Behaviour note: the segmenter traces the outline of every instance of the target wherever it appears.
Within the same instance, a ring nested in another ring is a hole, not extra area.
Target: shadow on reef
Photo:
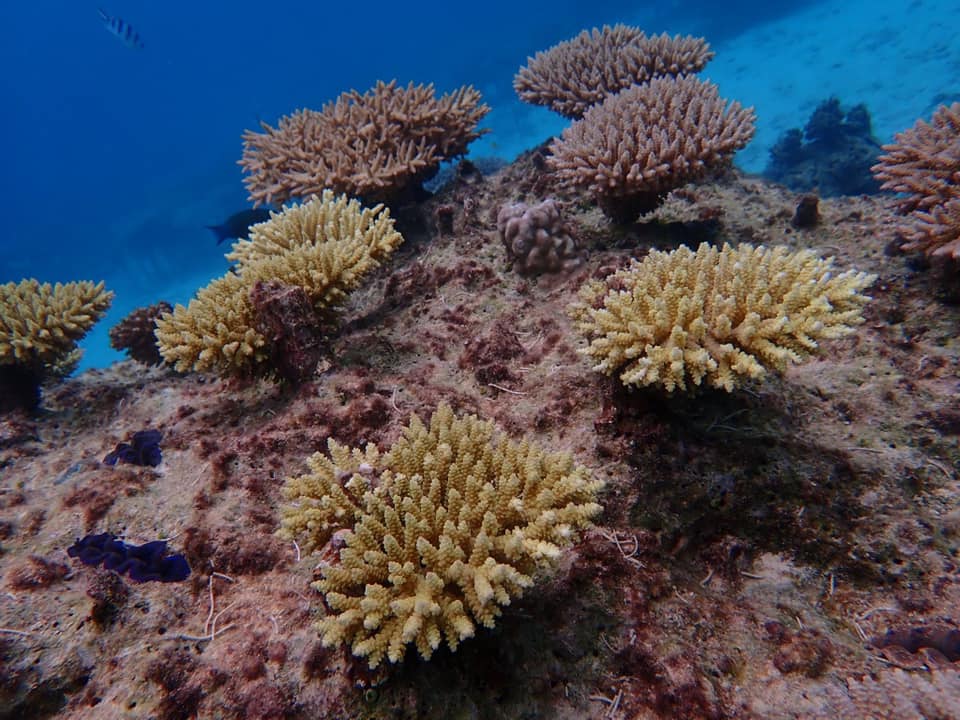
[[[0,366],[0,414],[11,412],[20,409],[28,411],[35,411],[40,403],[41,395],[40,388],[41,378],[31,370],[19,365],[9,364]]]
[[[598,680],[609,652],[602,639],[616,632],[617,623],[609,614],[615,590],[598,580],[595,564],[583,557],[574,566],[543,585],[530,589],[523,597],[511,603],[492,630],[478,626],[475,636],[464,642],[454,653],[443,643],[430,660],[423,660],[411,645],[402,663],[371,673],[362,658],[351,657],[345,648],[340,649],[347,657],[356,686],[364,688],[363,702],[368,707],[365,717],[405,719],[433,717],[491,719],[506,717],[547,717],[561,703],[582,712],[590,701],[579,693]],[[622,575],[624,569],[613,567],[612,574]],[[609,546],[604,541],[601,546],[609,552]]]
[[[884,577],[887,562],[899,563],[895,547],[864,548],[857,533],[869,517],[858,499],[875,480],[857,471],[846,454],[807,443],[789,405],[774,389],[733,393],[703,389],[695,396],[664,396],[654,391],[628,390],[613,381],[597,423],[599,455],[623,458],[639,472],[640,500],[632,510],[628,523],[657,533],[672,554],[700,550],[731,537],[737,539],[736,558],[722,558],[723,562],[747,562],[754,552],[785,552],[815,566],[841,569],[856,577],[874,580]]]
[[[797,192],[809,192],[815,190],[823,197],[879,193],[880,188],[871,171],[881,152],[880,141],[873,136],[869,112],[864,104],[857,105],[844,112],[838,99],[834,97],[820,103],[811,115],[804,129],[794,128],[785,131],[771,149],[769,162],[762,175]]]
[[[58,674],[46,677],[36,667],[8,672],[6,667],[0,675],[0,720],[41,720],[55,716],[65,708],[71,696],[82,690],[88,683],[93,670],[88,660],[77,653],[66,660],[61,666]],[[7,644],[11,642],[8,638],[0,636],[0,658],[6,657],[8,651]]]

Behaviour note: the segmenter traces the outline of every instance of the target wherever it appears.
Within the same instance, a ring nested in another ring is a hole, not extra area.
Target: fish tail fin
[[[229,238],[228,229],[223,225],[207,225],[206,227],[213,232],[217,239],[216,245],[219,245]]]

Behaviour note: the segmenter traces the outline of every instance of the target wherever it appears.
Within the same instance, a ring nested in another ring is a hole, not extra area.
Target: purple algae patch
[[[152,541],[139,546],[125,543],[109,533],[89,535],[76,541],[67,551],[69,556],[78,559],[86,565],[95,566],[101,565],[106,569],[129,576],[131,580],[138,583],[151,581],[168,582],[177,582],[185,580],[190,574],[190,567],[182,554],[167,555],[167,541]]]

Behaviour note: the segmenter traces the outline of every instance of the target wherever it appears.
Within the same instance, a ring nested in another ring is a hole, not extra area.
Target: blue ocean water
[[[656,32],[703,34],[718,53],[704,75],[718,82],[724,95],[758,106],[760,134],[742,163],[750,170],[761,167],[772,138],[790,124],[801,124],[816,100],[857,87],[860,96],[842,99],[886,108],[877,134],[884,140],[928,110],[937,92],[949,98],[960,58],[951,28],[960,25],[960,8],[955,0],[868,3],[757,1],[641,3],[615,0],[468,4],[445,2],[396,3],[218,2],[193,3],[140,0],[104,0],[102,11],[127,23],[142,38],[143,48],[131,47],[106,29],[94,3],[41,0],[27,3],[5,2],[0,10],[0,64],[5,111],[0,118],[6,149],[3,161],[5,224],[0,261],[0,283],[32,276],[44,281],[103,280],[117,293],[110,313],[84,341],[86,367],[104,365],[122,357],[108,348],[107,329],[135,307],[159,301],[187,302],[191,292],[225,270],[224,250],[205,227],[247,206],[240,168],[241,132],[305,106],[317,109],[346,89],[366,90],[379,79],[434,83],[441,93],[472,83],[493,109],[483,125],[493,131],[471,147],[471,155],[511,158],[563,129],[565,121],[549,111],[520,104],[512,90],[512,77],[529,56],[590,27],[623,21]],[[924,66],[925,88],[910,87],[910,76],[871,54],[891,51],[906,57],[915,48],[954,70],[938,79]],[[907,100],[883,95],[895,85]],[[861,50],[837,40],[862,38]],[[907,32],[902,17],[925,33]],[[776,52],[806,51],[780,60]],[[945,48],[927,48],[942,35]]]

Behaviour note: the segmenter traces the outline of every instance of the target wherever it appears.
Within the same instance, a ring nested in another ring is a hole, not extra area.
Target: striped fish
[[[98,12],[103,23],[106,29],[117,37],[128,47],[134,49],[142,49],[144,45],[139,35],[129,24],[119,17],[111,16],[102,9],[98,8]]]

